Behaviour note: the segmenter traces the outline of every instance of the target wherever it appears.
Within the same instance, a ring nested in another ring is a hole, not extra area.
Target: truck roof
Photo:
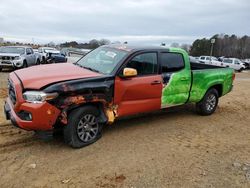
[[[117,44],[113,44],[109,45],[105,45],[102,47],[107,47],[114,48],[127,51],[134,51],[149,50],[165,50],[169,51],[169,48],[161,46],[149,46],[137,45],[133,45]]]

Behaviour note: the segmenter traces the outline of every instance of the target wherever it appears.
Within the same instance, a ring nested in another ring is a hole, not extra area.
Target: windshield
[[[212,57],[212,60],[217,61],[219,60],[215,57]]]
[[[92,51],[87,54],[76,63],[76,65],[78,65],[87,69],[105,74],[109,74],[113,71],[116,66],[121,60],[123,58],[127,55],[128,52],[112,48],[105,47],[101,47]]]
[[[0,53],[11,53],[24,54],[25,53],[25,49],[22,47],[0,47]]]

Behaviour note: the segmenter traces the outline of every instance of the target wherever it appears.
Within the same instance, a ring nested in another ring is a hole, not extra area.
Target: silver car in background
[[[1,47],[0,48],[0,70],[1,72],[3,68],[12,68],[14,69],[23,68],[34,65],[39,64],[40,64],[40,61],[34,53],[32,48],[27,46],[3,46]]]

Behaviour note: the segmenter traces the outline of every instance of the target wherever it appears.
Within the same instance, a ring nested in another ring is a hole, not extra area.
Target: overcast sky
[[[55,43],[75,40],[79,42],[86,42],[94,38],[98,39],[105,38],[114,41],[118,40],[122,42],[127,41],[130,43],[158,44],[162,42],[169,44],[174,42],[183,43],[192,43],[196,38],[205,37],[210,37],[217,33],[235,34],[241,36],[246,35],[250,35],[250,0],[209,0],[205,1],[199,0],[110,0],[8,0],[0,0],[0,37],[4,37],[5,40],[32,42],[32,38],[37,43],[44,43],[52,41],[57,42]]]

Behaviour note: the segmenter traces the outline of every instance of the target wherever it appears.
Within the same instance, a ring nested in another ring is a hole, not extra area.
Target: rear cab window
[[[182,54],[178,53],[163,52],[162,54],[161,52],[161,69],[162,73],[176,72],[182,70],[185,66],[184,60]]]

